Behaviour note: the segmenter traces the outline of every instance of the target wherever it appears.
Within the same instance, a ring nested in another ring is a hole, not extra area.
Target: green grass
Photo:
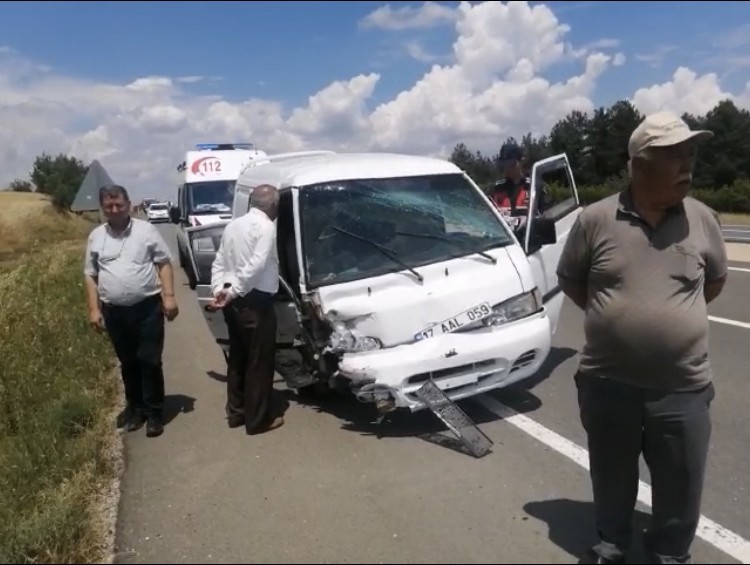
[[[113,477],[114,467],[108,454],[116,435],[110,417],[117,398],[118,382],[112,375],[113,355],[106,337],[95,333],[88,326],[82,277],[83,246],[68,243],[51,245],[19,260],[20,266],[0,272],[0,456],[0,563],[78,563],[99,561],[103,558],[102,535],[95,500]]]
[[[735,225],[750,226],[750,214],[736,214],[722,213],[718,215],[720,215],[721,221],[723,225]]]

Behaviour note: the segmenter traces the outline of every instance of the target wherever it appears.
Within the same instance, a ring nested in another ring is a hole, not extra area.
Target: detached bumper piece
[[[490,453],[493,443],[459,407],[430,379],[417,390],[416,394],[420,399],[456,436],[475,458],[480,458]]]

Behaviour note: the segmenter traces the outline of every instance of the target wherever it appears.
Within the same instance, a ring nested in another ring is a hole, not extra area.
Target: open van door
[[[544,305],[551,320],[553,335],[557,329],[564,300],[564,295],[558,283],[556,272],[563,249],[571,229],[582,210],[572,170],[566,154],[560,154],[536,162],[533,166],[531,178],[531,196],[523,243],[535,281],[543,297]],[[548,192],[544,187],[554,181]]]
[[[188,228],[186,229],[188,241],[188,251],[191,265],[196,275],[197,283],[195,290],[199,306],[211,333],[227,355],[229,345],[228,332],[222,311],[211,311],[207,307],[213,299],[210,285],[212,265],[219,248],[223,232],[228,222],[223,222]],[[277,347],[291,346],[299,332],[299,327],[297,311],[294,304],[289,298],[286,290],[289,286],[282,280],[275,303],[275,308],[277,320],[277,329],[276,342]]]

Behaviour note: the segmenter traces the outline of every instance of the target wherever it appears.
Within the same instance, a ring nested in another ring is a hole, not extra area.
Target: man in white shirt
[[[97,331],[107,331],[120,362],[127,403],[125,428],[129,431],[136,431],[147,422],[147,435],[153,438],[163,433],[163,411],[165,388],[162,360],[165,333],[164,320],[173,321],[179,312],[175,297],[170,251],[157,229],[146,221],[131,217],[131,204],[127,189],[118,185],[108,185],[100,189],[99,198],[101,207],[107,222],[94,229],[89,236],[86,250],[84,271],[90,322]]]
[[[210,307],[223,310],[229,333],[230,346],[227,376],[228,383],[226,412],[230,429],[244,425],[249,435],[275,429],[283,425],[283,418],[272,413],[272,401],[275,357],[276,320],[273,299],[278,290],[279,276],[275,220],[278,213],[279,194],[274,186],[262,185],[255,188],[252,194],[248,213],[231,221],[226,227],[212,269],[211,287],[215,298]]]

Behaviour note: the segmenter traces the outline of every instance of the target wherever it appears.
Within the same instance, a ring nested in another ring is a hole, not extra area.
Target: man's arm
[[[704,290],[704,294],[705,300],[707,304],[711,303],[714,300],[720,295],[725,285],[726,277],[725,277],[716,281],[705,284]]]
[[[150,244],[152,259],[157,269],[161,283],[162,289],[162,299],[164,312],[168,320],[171,321],[178,315],[178,307],[176,302],[174,286],[174,275],[171,260],[171,253],[163,238],[154,226],[150,226],[151,230],[151,239]]]
[[[707,228],[708,250],[705,256],[706,265],[705,270],[704,296],[707,304],[716,299],[721,293],[725,285],[728,273],[728,261],[725,241],[721,229],[721,224],[718,214],[714,213],[712,219],[709,223]]]
[[[580,216],[572,227],[561,255],[557,270],[558,282],[563,292],[582,310],[586,309],[588,301],[588,275],[591,265],[589,242],[583,224],[582,216]]]
[[[104,325],[101,312],[100,303],[100,299],[98,291],[98,272],[96,263],[96,259],[92,252],[92,242],[93,236],[89,236],[85,253],[84,270],[84,283],[86,294],[87,307],[91,326],[100,331],[104,330]]]
[[[162,286],[162,295],[164,298],[175,297],[173,268],[171,262],[157,263],[157,267]]]
[[[265,267],[266,263],[271,255],[275,244],[275,225],[271,223],[267,225],[264,225],[255,244],[252,244],[249,235],[244,238],[245,245],[242,251],[242,261],[239,267],[237,275],[237,280],[232,283],[229,293],[232,298],[245,295],[253,288],[254,277]]]
[[[225,280],[225,273],[226,271],[224,254],[226,234],[227,230],[225,229],[221,238],[219,248],[212,263],[211,276],[211,287],[212,293],[215,297],[222,290]]]

